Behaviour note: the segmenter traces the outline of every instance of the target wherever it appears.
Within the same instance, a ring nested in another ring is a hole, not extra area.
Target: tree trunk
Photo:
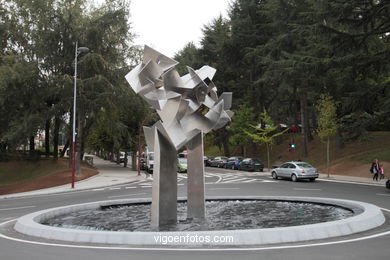
[[[120,162],[120,151],[118,148],[116,151],[116,162],[119,166]]]
[[[58,151],[59,137],[60,121],[61,123],[60,118],[56,117],[55,116],[54,127],[53,145],[54,147],[53,153],[53,157],[56,161],[58,158]],[[65,148],[64,149],[65,151]]]
[[[138,170],[137,169],[137,165],[136,160],[137,158],[136,153],[137,155],[137,150],[136,148],[138,147],[134,147],[132,150],[131,160],[132,162],[131,169],[134,171]]]
[[[35,150],[35,141],[34,143],[35,139],[34,141],[35,137],[34,136],[30,136],[29,145],[29,151],[30,155],[34,155],[33,154]]]
[[[127,167],[128,160],[127,157],[128,155],[127,150],[124,155],[124,167]]]
[[[336,144],[337,148],[341,149],[345,147],[345,145],[342,134],[340,129],[337,129],[336,136]]]
[[[50,131],[51,119],[47,119],[45,123],[45,156],[48,157],[50,156]]]
[[[223,144],[224,155],[228,157],[230,157],[230,153],[228,139],[224,139]]]
[[[327,176],[329,179],[330,173],[330,138],[328,135],[327,140],[327,163],[326,161],[327,169]]]
[[[307,94],[305,93],[303,93],[301,97],[300,104],[301,102],[301,123],[302,143],[302,154],[305,159],[308,155],[308,150],[307,146],[308,142],[308,138],[307,115]]]
[[[293,113],[294,124],[297,126],[298,126],[300,121],[299,118],[298,104],[298,100],[299,100],[297,96],[297,87],[294,86],[293,93],[293,107],[292,105],[293,111],[292,109]]]
[[[62,151],[61,152],[60,157],[63,158],[66,152],[66,151],[69,147],[70,143],[70,139],[68,138],[66,142]]]
[[[269,146],[269,145],[270,144],[266,143],[267,153],[267,161],[268,171],[271,171],[270,155]]]

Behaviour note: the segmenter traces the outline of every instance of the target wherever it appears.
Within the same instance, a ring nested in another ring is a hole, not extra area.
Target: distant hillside
[[[344,148],[340,149],[336,147],[335,139],[331,141],[331,174],[338,174],[365,177],[369,177],[370,175],[368,170],[371,162],[376,158],[383,162],[385,170],[385,175],[390,176],[390,132],[370,132],[367,140],[346,143]],[[318,137],[314,137],[313,141],[309,142],[309,156],[306,158],[302,156],[301,138],[299,134],[285,134],[279,144],[275,144],[272,148],[271,155],[271,161],[274,166],[286,161],[295,160],[299,159],[310,163],[316,167],[321,171],[325,171],[326,157],[326,145],[320,141]],[[248,152],[247,157],[257,157],[261,159],[265,162],[267,161],[266,154],[266,150],[264,145],[249,145],[247,148]],[[222,155],[217,147],[205,144],[205,155]],[[296,147],[293,152],[289,152],[289,144],[294,140]],[[239,148],[234,148],[232,155],[242,155]]]

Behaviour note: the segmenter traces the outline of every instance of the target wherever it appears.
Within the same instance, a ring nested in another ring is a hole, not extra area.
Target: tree
[[[247,152],[246,145],[250,142],[251,138],[245,132],[252,132],[251,126],[251,122],[254,122],[255,118],[255,115],[252,108],[245,105],[241,105],[238,110],[235,111],[235,114],[230,125],[228,129],[231,135],[230,139],[235,145],[239,145],[241,147],[241,151],[244,157],[247,157]]]
[[[68,122],[68,115],[71,111],[73,96],[74,50],[76,41],[82,46],[87,46],[91,52],[79,57],[77,85],[78,145],[78,149],[81,157],[84,150],[84,140],[95,128],[100,126],[98,122],[104,122],[110,125],[109,133],[116,149],[126,146],[123,140],[129,142],[133,127],[137,129],[138,123],[125,118],[132,110],[136,114],[135,121],[143,114],[132,106],[139,105],[140,111],[145,107],[143,101],[134,101],[134,94],[130,91],[124,76],[139,57],[139,47],[132,45],[133,35],[128,21],[129,15],[129,1],[119,0],[109,0],[96,7],[89,6],[87,0],[12,0],[0,5],[0,32],[1,36],[0,48],[0,113],[1,117],[0,136],[1,148],[17,147],[31,136],[34,136],[37,130],[46,128],[46,137],[53,136],[54,144],[54,156],[56,157],[59,133],[62,123],[72,122],[72,117]],[[46,151],[49,152],[51,138],[47,138]],[[71,127],[70,123],[67,128],[69,135]],[[126,103],[131,106],[122,106]]]
[[[274,143],[275,138],[283,134],[289,130],[288,128],[282,131],[278,131],[278,127],[274,125],[273,121],[266,111],[265,111],[260,114],[261,126],[250,125],[255,131],[252,133],[248,131],[244,131],[246,135],[247,135],[253,140],[258,143],[263,143],[266,145],[267,153],[267,163],[269,171],[271,169],[270,156],[270,151],[271,147]]]
[[[193,67],[191,68],[197,69],[204,65],[201,61],[200,58],[200,54],[198,49],[195,45],[194,43],[190,42],[184,46],[184,48],[179,51],[174,57],[175,60],[179,62],[179,63],[176,67],[180,75],[183,75],[188,73],[186,66]]]
[[[329,179],[330,163],[330,137],[336,134],[338,128],[337,115],[336,111],[337,107],[336,108],[336,103],[330,95],[325,94],[321,94],[317,104],[316,108],[318,112],[318,125],[317,132],[322,141],[326,142],[326,156],[327,174]]]

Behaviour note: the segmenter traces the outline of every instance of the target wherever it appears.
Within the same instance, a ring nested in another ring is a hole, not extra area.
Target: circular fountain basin
[[[321,198],[291,197],[217,197],[209,198],[207,214],[213,208],[220,220],[208,215],[207,225],[185,220],[184,205],[178,207],[178,225],[157,231],[152,229],[149,225],[148,213],[144,213],[146,207],[150,207],[150,199],[133,199],[96,202],[49,209],[29,214],[18,219],[15,225],[15,230],[25,234],[50,239],[77,242],[157,246],[166,245],[187,245],[191,246],[214,245],[258,245],[293,242],[328,238],[352,234],[368,230],[381,225],[386,221],[379,208],[371,204],[356,201]],[[141,216],[137,219],[133,219],[136,225],[132,225],[126,230],[125,222],[130,223],[131,219],[125,220],[123,227],[119,220],[112,218],[119,214],[114,210],[128,210],[130,204],[134,204],[142,210],[138,213],[144,212],[143,216],[132,211],[134,216]],[[258,212],[258,207],[265,207],[261,202],[271,202],[273,209],[280,207],[281,211],[279,215],[274,216],[275,212]],[[94,225],[84,221],[86,219],[91,219],[97,223],[113,220],[114,225]],[[215,237],[229,237],[229,239],[215,241]],[[75,224],[70,224],[66,222],[70,219],[77,220]],[[55,226],[45,225],[41,223],[48,223]],[[89,218],[82,217],[86,215],[93,216]],[[216,207],[217,203],[224,207]],[[114,215],[104,215],[110,212]],[[313,216],[314,220],[307,222]],[[81,225],[77,221],[82,219]]]
[[[187,201],[178,201],[177,208],[177,222],[173,225],[166,225],[156,228],[151,225],[151,203],[133,203],[105,206],[94,209],[76,211],[56,216],[45,220],[42,224],[57,227],[86,230],[113,231],[129,231],[133,232],[138,231],[144,232],[161,231],[203,231],[257,229],[264,228],[273,228],[313,224],[339,220],[351,217],[363,213],[360,208],[350,209],[338,206],[320,203],[293,201],[267,200],[206,200],[205,206],[206,210],[206,216],[205,220],[187,219]]]

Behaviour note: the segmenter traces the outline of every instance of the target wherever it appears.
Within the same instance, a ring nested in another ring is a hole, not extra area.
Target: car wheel
[[[294,183],[295,182],[297,181],[297,177],[294,173],[291,177],[291,179]]]
[[[263,172],[264,170],[265,169],[260,169],[260,172]]]
[[[272,178],[274,179],[278,179],[277,173],[276,172],[272,172]]]
[[[310,182],[314,182],[315,180],[315,178],[310,178],[310,180],[309,178]]]

